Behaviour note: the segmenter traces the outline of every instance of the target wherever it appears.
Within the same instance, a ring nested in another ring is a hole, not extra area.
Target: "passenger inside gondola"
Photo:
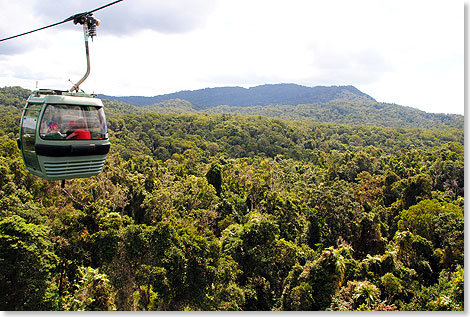
[[[59,140],[64,139],[64,135],[61,134],[59,125],[58,124],[54,122],[50,122],[48,125],[46,133],[47,134],[43,137],[46,139],[57,139]]]
[[[67,135],[66,139],[77,139],[75,140],[82,139],[91,139],[91,135],[89,130],[87,129],[87,125],[85,120],[82,118],[80,118],[75,121],[70,121],[69,125],[71,133]]]

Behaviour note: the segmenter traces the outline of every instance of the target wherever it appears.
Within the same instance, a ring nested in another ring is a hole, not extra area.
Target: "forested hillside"
[[[352,86],[332,86],[328,87],[324,86],[309,87],[293,84],[271,84],[269,85],[262,85],[248,88],[238,87],[224,87],[208,88],[190,91],[184,91],[151,97],[134,96],[120,97],[102,95],[101,97],[113,101],[119,101],[138,106],[146,106],[162,102],[173,99],[181,99],[191,102],[194,106],[195,110],[205,109],[223,105],[242,107],[250,106],[285,105],[293,105],[313,103],[322,103],[338,99],[350,101],[365,102],[375,102],[375,100],[371,97]]]
[[[0,88],[0,305],[1,310],[464,310],[464,128],[399,128],[325,123],[233,114],[185,113],[179,105],[190,106],[182,101],[173,101],[163,113],[164,105],[148,108],[134,107],[117,102],[105,101],[112,146],[103,172],[95,177],[67,181],[63,190],[58,182],[47,182],[26,172],[15,141],[21,110],[28,92],[18,87]]]
[[[453,114],[442,114],[428,113],[415,109],[387,103],[365,103],[341,100],[335,100],[329,102],[318,104],[300,104],[295,106],[289,105],[236,107],[220,106],[204,110],[208,113],[235,113],[245,115],[259,115],[278,118],[294,120],[304,120],[321,123],[327,123],[370,126],[378,126],[398,128],[446,128],[450,127],[459,128],[464,128],[464,116]]]
[[[314,122],[356,125],[379,126],[401,128],[444,128],[448,127],[463,128],[464,124],[463,116],[452,114],[436,114],[394,104],[378,102],[371,97],[352,86],[308,87],[292,84],[279,84],[275,85],[265,85],[248,88],[234,87],[209,88],[192,91],[185,91],[152,97],[131,96],[127,97],[118,97],[101,95],[102,98],[112,101],[118,101],[160,112],[168,112],[168,108],[176,112],[207,113],[224,113],[248,115],[258,115],[293,120],[306,120]]]

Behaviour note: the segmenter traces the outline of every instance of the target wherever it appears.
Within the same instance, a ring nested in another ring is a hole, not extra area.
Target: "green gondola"
[[[37,90],[28,99],[23,112],[20,125],[20,135],[18,142],[26,168],[33,174],[49,180],[59,180],[88,177],[97,175],[102,170],[110,145],[108,137],[106,120],[102,102],[93,95],[52,90]]]
[[[101,172],[110,148],[108,137],[106,120],[102,102],[94,95],[81,92],[79,87],[90,74],[90,63],[88,38],[96,36],[96,27],[100,24],[99,20],[94,18],[91,11],[75,15],[63,21],[73,20],[74,23],[83,25],[87,70],[84,76],[68,91],[41,89],[33,92],[28,98],[21,118],[18,142],[26,168],[33,174],[49,180],[60,180],[91,177]]]

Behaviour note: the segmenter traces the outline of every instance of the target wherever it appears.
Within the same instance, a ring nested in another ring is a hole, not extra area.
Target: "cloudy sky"
[[[119,96],[138,95],[151,96],[179,91],[224,86],[251,86],[276,83],[294,83],[307,86],[352,85],[380,101],[417,108],[428,112],[464,114],[464,6],[467,2],[455,0],[190,0],[125,0],[94,14],[102,22],[97,30],[98,36],[90,43],[91,61],[91,75],[81,87],[85,91]],[[18,85],[28,89],[41,88],[70,89],[72,85],[68,80],[78,81],[86,71],[82,27],[69,22],[58,26],[0,43],[0,87]],[[71,1],[49,0],[0,0],[2,16],[0,23],[0,39],[61,21],[74,14],[91,10],[111,2],[111,0],[77,0]]]

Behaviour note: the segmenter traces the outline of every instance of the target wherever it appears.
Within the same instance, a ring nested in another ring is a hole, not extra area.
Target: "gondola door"
[[[36,175],[41,175],[38,159],[35,150],[36,136],[37,126],[39,121],[39,117],[42,109],[43,104],[28,103],[25,107],[22,118],[21,123],[21,128],[20,135],[19,144],[25,165],[28,170],[32,173]]]

